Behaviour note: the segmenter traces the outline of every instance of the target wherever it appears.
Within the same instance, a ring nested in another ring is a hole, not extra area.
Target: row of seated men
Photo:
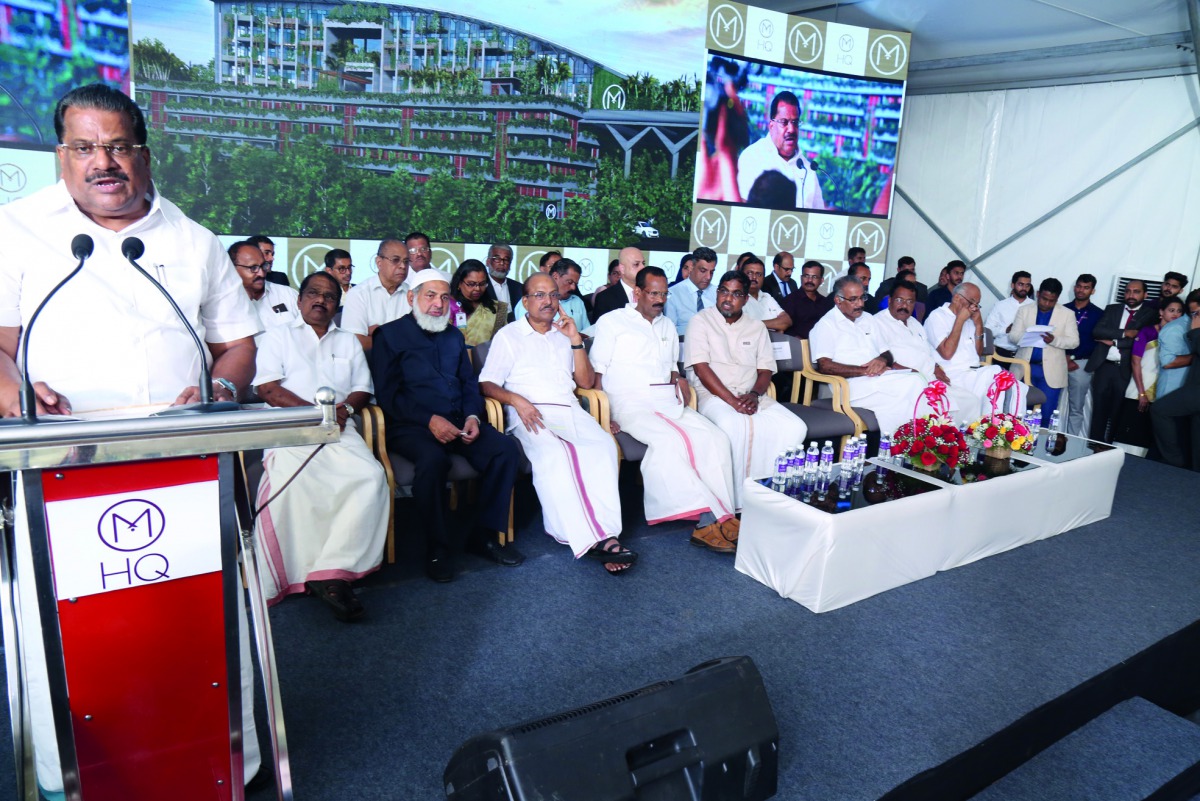
[[[619,576],[637,557],[619,543],[621,521],[614,433],[619,426],[649,447],[642,464],[647,522],[696,519],[692,543],[729,554],[736,548],[741,481],[768,472],[780,448],[802,444],[807,432],[802,420],[766,395],[775,367],[767,326],[743,312],[753,296],[751,279],[741,270],[724,274],[716,286],[715,303],[691,314],[684,341],[685,378],[679,374],[680,342],[676,325],[662,314],[675,295],[661,269],[643,266],[640,251],[626,248],[621,257],[638,268],[626,306],[598,315],[590,352],[553,276],[537,273],[519,288],[520,319],[498,328],[477,381],[448,275],[427,268],[406,276],[408,314],[371,324],[361,343],[330,322],[343,290],[332,274],[321,272],[304,279],[290,321],[278,304],[264,306],[264,257],[248,242],[234,244],[229,251],[264,322],[255,387],[263,399],[278,406],[299,403],[323,383],[337,390],[343,425],[374,395],[387,420],[387,446],[415,463],[415,528],[429,532],[427,574],[440,581],[453,579],[455,554],[447,530],[443,495],[450,453],[460,453],[481,475],[474,546],[501,564],[518,565],[522,557],[500,541],[521,448],[530,461],[547,533]],[[267,453],[260,502],[311,458],[310,481],[336,474],[357,492],[354,515],[341,514],[350,502],[334,503],[340,514],[321,517],[304,502],[303,479],[269,504],[259,520],[277,597],[307,589],[329,602],[342,619],[353,619],[363,612],[348,583],[378,566],[389,502],[377,467],[359,438],[348,435],[336,449],[357,451],[324,468],[315,461],[336,456],[296,449]],[[824,372],[849,378],[852,402],[874,410],[882,429],[891,430],[919,411],[926,370],[976,392],[963,398],[972,415],[980,408],[986,373],[956,364],[959,350],[978,362],[978,344],[961,327],[978,313],[978,289],[966,284],[947,311],[957,340],[941,359],[904,341],[901,359],[870,333],[861,282],[846,276],[835,283],[835,306],[812,334],[813,355]],[[575,402],[574,389],[602,388],[610,398],[614,431],[604,432]],[[484,422],[483,395],[504,404],[509,439]],[[897,321],[905,321],[914,287],[902,281],[892,293]],[[384,261],[397,240],[384,240],[377,260]],[[694,391],[698,412],[688,408]]]

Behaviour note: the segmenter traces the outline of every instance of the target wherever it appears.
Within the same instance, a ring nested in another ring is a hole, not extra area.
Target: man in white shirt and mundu
[[[718,552],[734,553],[739,524],[734,516],[732,457],[728,437],[711,422],[686,406],[692,390],[678,372],[679,342],[673,322],[662,314],[668,295],[667,275],[658,267],[644,267],[637,276],[633,305],[608,313],[596,324],[590,357],[596,376],[596,387],[608,393],[613,422],[649,448],[641,463],[646,520],[651,525],[669,520],[690,519],[698,520],[691,542]]]
[[[718,285],[716,306],[699,312],[690,321],[685,339],[685,365],[690,383],[697,394],[699,411],[719,427],[729,438],[733,463],[735,509],[741,509],[742,485],[745,480],[770,476],[777,456],[786,448],[801,446],[808,430],[801,419],[765,395],[776,367],[768,332],[763,323],[744,314],[743,309],[749,294],[749,279],[739,270],[723,274]]]
[[[602,562],[610,573],[619,575],[636,561],[636,554],[618,543],[622,525],[616,445],[611,435],[580,407],[573,390],[593,387],[594,374],[575,320],[560,312],[557,286],[550,276],[539,272],[527,279],[523,288],[527,315],[499,330],[493,339],[479,378],[481,393],[505,405],[506,429],[517,437],[531,463],[533,483],[538,496],[546,532],[560,543],[568,544],[576,558],[585,556]]]

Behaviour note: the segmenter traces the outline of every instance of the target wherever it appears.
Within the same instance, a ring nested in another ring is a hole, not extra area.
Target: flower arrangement
[[[960,431],[947,416],[928,415],[900,425],[892,438],[891,455],[904,457],[912,466],[929,471],[941,464],[946,464],[952,469],[958,466],[960,458],[967,452],[967,444]]]
[[[991,405],[991,413],[968,425],[967,435],[973,442],[986,451],[986,455],[1001,458],[1008,458],[1012,452],[1030,452],[1034,446],[1034,438],[1027,426],[1017,416],[997,411],[997,405],[1001,394],[1015,386],[1017,382],[1011,373],[1001,370],[986,393]]]
[[[932,381],[923,392],[916,402],[918,407],[923,398],[934,412],[921,418],[916,417],[916,406],[913,420],[900,426],[892,436],[890,453],[894,456],[901,456],[918,469],[932,470],[943,463],[952,469],[958,467],[960,456],[966,454],[967,446],[962,434],[949,417],[949,405],[946,397],[947,385],[940,381]]]
[[[1005,455],[999,451],[1028,452],[1033,450],[1034,441],[1030,431],[1018,417],[1002,412],[996,412],[968,425],[967,435],[978,447],[993,452],[989,455]]]

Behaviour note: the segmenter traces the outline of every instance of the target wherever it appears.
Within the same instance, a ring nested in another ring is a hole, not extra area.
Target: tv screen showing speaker
[[[776,210],[804,210],[888,218],[903,102],[904,82],[865,78],[789,67],[710,51],[708,56],[702,131],[706,158],[700,160],[695,200]]]

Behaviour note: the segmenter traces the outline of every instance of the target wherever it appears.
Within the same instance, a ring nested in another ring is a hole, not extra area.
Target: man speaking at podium
[[[146,247],[140,264],[168,290],[202,340],[207,343],[216,400],[232,400],[252,379],[255,361],[254,335],[260,330],[252,306],[219,240],[154,191],[144,117],[136,104],[122,92],[97,83],[67,92],[54,111],[62,181],[0,209],[0,409],[6,417],[19,415],[20,374],[16,365],[20,333],[41,301],[76,266],[71,237],[87,233],[95,248],[80,273],[47,303],[28,342],[30,380],[35,381],[38,415],[82,413],[124,408],[181,405],[199,400],[200,356],[189,333],[157,289],[125,260],[121,247],[127,237],[138,237]],[[37,773],[43,790],[55,794],[63,789],[51,715],[28,537],[17,536],[16,541]],[[252,679],[242,615],[245,777],[253,776],[260,764],[252,713]]]

